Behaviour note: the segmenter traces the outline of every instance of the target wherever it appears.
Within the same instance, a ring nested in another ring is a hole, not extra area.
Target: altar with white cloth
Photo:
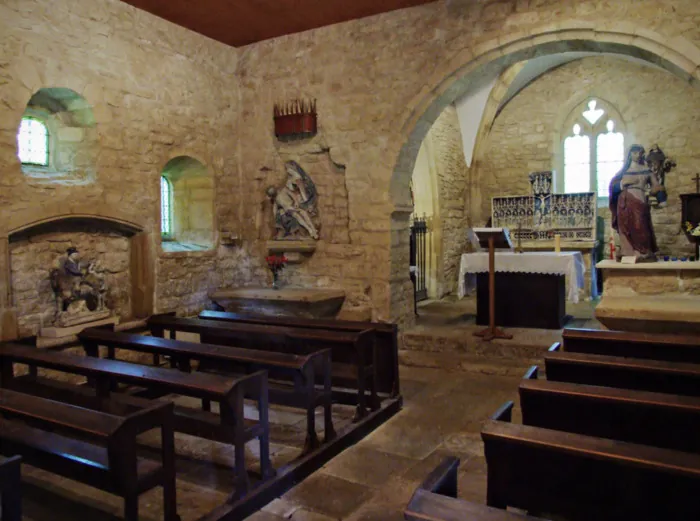
[[[558,329],[563,327],[565,320],[565,303],[567,299],[572,302],[579,302],[579,289],[584,287],[585,264],[581,252],[533,252],[517,253],[510,251],[497,251],[495,255],[496,289],[496,325],[507,327],[538,327],[550,329]],[[476,279],[477,298],[477,324],[488,324],[488,252],[476,252],[462,255],[459,273],[458,294],[461,299],[474,287],[474,279]]]

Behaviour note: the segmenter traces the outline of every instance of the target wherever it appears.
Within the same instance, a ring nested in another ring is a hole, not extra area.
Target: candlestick
[[[554,237],[555,247],[555,251],[556,253],[560,253],[561,249],[561,235],[559,234],[555,234]]]

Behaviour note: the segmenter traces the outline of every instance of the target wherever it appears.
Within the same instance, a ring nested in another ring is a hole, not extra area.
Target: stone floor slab
[[[282,497],[309,510],[340,519],[347,517],[372,495],[372,487],[362,485],[320,472],[316,472],[299,485]]]

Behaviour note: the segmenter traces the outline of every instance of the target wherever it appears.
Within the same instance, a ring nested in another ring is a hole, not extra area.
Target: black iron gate
[[[415,293],[415,301],[418,302],[427,299],[427,244],[428,228],[426,218],[414,218],[410,230],[410,261],[411,277],[414,283]]]

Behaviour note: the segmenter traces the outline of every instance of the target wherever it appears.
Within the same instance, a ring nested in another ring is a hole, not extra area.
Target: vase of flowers
[[[279,272],[286,266],[287,258],[283,255],[281,256],[273,255],[265,257],[268,267],[272,273],[273,277],[272,289],[279,289],[278,276]]]

